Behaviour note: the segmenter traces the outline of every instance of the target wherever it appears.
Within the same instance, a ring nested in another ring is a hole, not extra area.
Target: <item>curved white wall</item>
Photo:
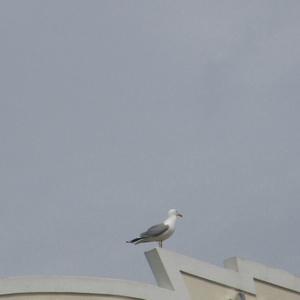
[[[158,286],[122,280],[89,278],[61,277],[33,277],[0,279],[0,299],[21,300],[85,300],[89,299],[114,300],[187,300],[237,300],[239,291],[245,295],[246,300],[300,300],[300,279],[284,271],[266,267],[266,266],[238,258],[232,258],[225,261],[225,268],[219,267],[174,253],[168,251],[164,249],[154,249],[145,253],[150,266],[157,281]]]

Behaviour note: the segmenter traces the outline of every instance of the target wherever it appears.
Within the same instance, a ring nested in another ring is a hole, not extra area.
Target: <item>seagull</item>
[[[174,233],[175,229],[175,225],[177,218],[181,218],[184,216],[175,209],[170,209],[168,212],[168,218],[162,223],[155,225],[151,227],[146,231],[140,234],[140,236],[129,241],[126,242],[128,243],[132,243],[136,245],[140,243],[153,242],[157,241],[158,243],[159,241],[159,247],[162,248],[163,242],[163,241],[167,239]]]

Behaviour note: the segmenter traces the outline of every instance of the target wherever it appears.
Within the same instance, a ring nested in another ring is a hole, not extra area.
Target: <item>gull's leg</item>
[[[159,247],[162,248],[162,241],[159,241]]]

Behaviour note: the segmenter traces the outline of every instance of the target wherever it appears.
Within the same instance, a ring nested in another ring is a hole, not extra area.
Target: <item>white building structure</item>
[[[95,300],[223,300],[300,300],[300,278],[281,270],[272,268],[236,257],[225,260],[224,268],[200,261],[159,248],[156,248],[145,253],[147,259],[157,282],[158,286],[128,281],[111,279],[67,277],[8,278],[0,279],[0,299],[19,300]]]

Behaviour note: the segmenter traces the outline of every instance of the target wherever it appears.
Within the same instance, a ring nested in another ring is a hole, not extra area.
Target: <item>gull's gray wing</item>
[[[145,238],[150,237],[154,237],[158,236],[162,234],[169,229],[169,226],[162,223],[160,224],[158,224],[151,227],[146,231],[140,234],[140,237]]]

